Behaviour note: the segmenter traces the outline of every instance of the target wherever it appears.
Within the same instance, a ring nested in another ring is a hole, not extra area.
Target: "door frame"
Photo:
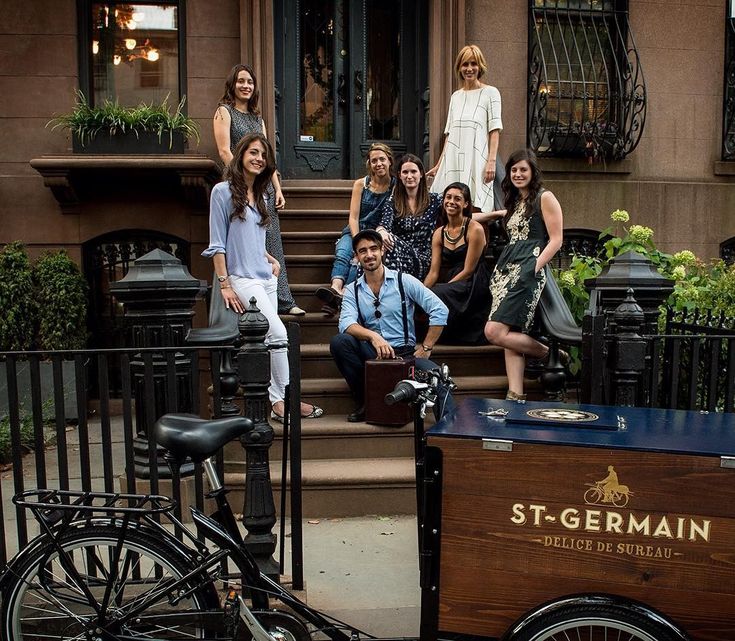
[[[444,127],[450,98],[457,85],[452,64],[446,62],[453,61],[459,50],[465,44],[466,24],[466,0],[428,0],[429,23],[428,44],[429,59],[428,64],[428,82],[430,93],[430,106],[428,122],[430,162],[435,162],[441,150]],[[276,93],[281,90],[275,86],[275,52],[274,5],[273,0],[240,0],[240,60],[251,63],[258,77],[261,89],[261,109],[271,144],[278,150],[276,111]],[[264,90],[271,87],[275,88],[271,91]]]

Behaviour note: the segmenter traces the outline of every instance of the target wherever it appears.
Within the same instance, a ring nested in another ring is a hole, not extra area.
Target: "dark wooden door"
[[[410,151],[422,155],[424,113],[421,98],[426,86],[426,2],[402,0],[300,0],[293,3],[280,0],[276,7],[276,66],[279,168],[286,178],[350,178],[363,174],[365,151],[373,141],[384,141],[392,146],[397,155]]]

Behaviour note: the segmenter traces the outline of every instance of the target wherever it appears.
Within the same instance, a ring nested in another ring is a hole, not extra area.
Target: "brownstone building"
[[[563,205],[566,227],[598,230],[607,226],[612,209],[626,208],[637,223],[653,226],[658,244],[668,250],[690,248],[703,257],[718,256],[721,243],[735,237],[735,124],[733,2],[720,0],[189,0],[129,2],[82,0],[2,0],[3,20],[0,33],[0,244],[21,238],[32,250],[63,246],[83,265],[94,291],[104,292],[106,281],[119,277],[119,265],[152,243],[170,249],[190,263],[193,274],[206,279],[211,269],[200,253],[207,241],[207,195],[218,174],[211,121],[229,67],[240,61],[252,63],[259,75],[263,113],[288,187],[361,175],[363,150],[375,139],[389,140],[398,152],[410,150],[433,162],[438,154],[449,97],[455,86],[452,64],[458,48],[469,41],[480,45],[491,67],[487,81],[499,87],[503,101],[502,156],[528,143],[539,150],[549,183]],[[186,153],[167,156],[95,156],[73,153],[68,134],[45,127],[50,118],[71,109],[78,89],[96,103],[110,97],[129,105],[170,97],[172,105],[186,95],[188,113],[201,125],[201,144],[190,141]]]

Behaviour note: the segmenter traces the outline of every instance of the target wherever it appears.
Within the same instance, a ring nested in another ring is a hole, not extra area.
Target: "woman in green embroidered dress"
[[[492,304],[489,319],[485,327],[485,337],[492,343],[503,347],[509,387],[507,400],[524,400],[523,377],[526,356],[543,360],[548,354],[548,347],[534,339],[526,333],[531,326],[536,308],[547,278],[545,267],[561,247],[563,236],[563,219],[561,207],[554,194],[543,188],[541,174],[534,153],[529,150],[523,149],[513,153],[506,164],[506,175],[502,185],[505,198],[506,215],[503,220],[510,241],[501,254],[491,279]]]

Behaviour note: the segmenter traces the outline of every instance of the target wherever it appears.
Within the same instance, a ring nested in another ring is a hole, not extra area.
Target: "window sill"
[[[721,176],[735,176],[735,161],[714,161],[714,175]]]
[[[586,159],[576,158],[546,158],[539,158],[539,164],[542,171],[547,174],[558,173],[593,173],[616,174],[632,174],[633,162],[629,159],[610,161],[599,161],[589,164]]]
[[[106,190],[115,189],[127,193],[139,188],[141,192],[152,185],[153,189],[171,185],[178,188],[185,201],[198,213],[206,214],[209,206],[209,195],[211,187],[221,180],[219,168],[213,160],[203,155],[106,155],[70,154],[66,155],[43,156],[30,161],[30,165],[43,176],[45,186],[50,188],[64,214],[76,214],[80,212],[80,205],[83,200],[90,200]]]

